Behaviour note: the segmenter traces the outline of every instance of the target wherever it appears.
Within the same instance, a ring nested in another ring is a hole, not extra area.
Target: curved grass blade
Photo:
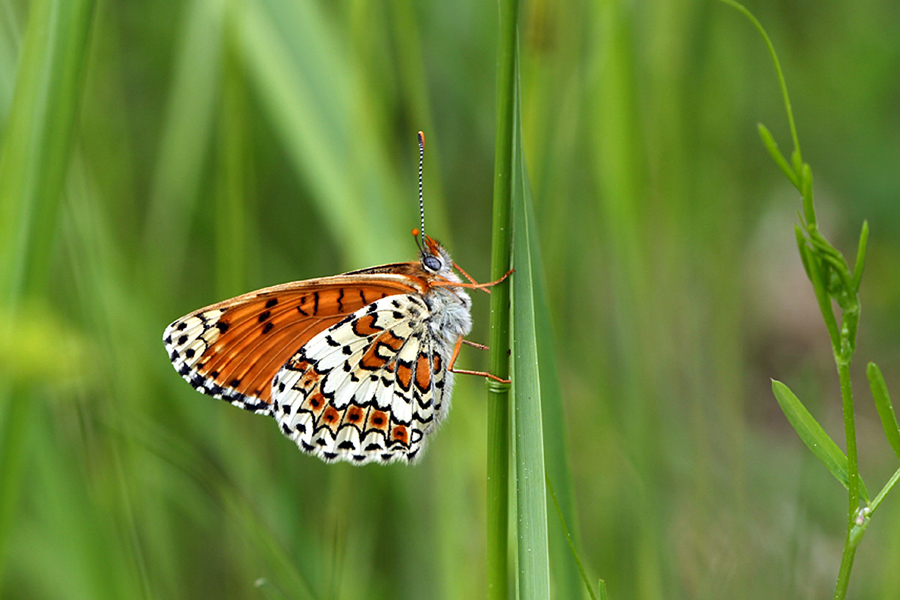
[[[848,460],[846,456],[813,417],[788,387],[779,381],[773,380],[773,392],[788,420],[801,439],[828,469],[845,487],[849,489]],[[868,492],[860,477],[860,494],[863,500],[868,503]]]
[[[577,565],[578,570],[583,581],[584,585],[592,599],[596,600],[596,595],[585,572],[578,552],[568,528],[555,492],[548,475],[546,478],[547,487],[554,504],[559,520],[564,531],[565,537],[572,555]]]

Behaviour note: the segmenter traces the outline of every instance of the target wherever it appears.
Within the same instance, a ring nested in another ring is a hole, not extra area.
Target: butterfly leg
[[[466,339],[462,339],[462,343],[476,348],[482,350],[489,350],[489,347],[486,345],[478,343]]]
[[[458,271],[472,284],[476,286],[478,285],[477,281],[476,281],[463,269],[458,265],[454,262],[453,267]],[[482,288],[483,292],[490,294],[490,290]]]
[[[477,375],[492,379],[498,382],[507,384],[511,383],[511,380],[503,379],[487,372],[457,369],[454,368],[455,363],[462,345],[464,343],[478,347],[482,345],[469,342],[461,336],[458,339],[451,357],[448,370],[454,373],[461,374]]]
[[[490,294],[489,288],[498,284],[506,280],[514,271],[514,269],[510,270],[500,278],[494,281],[486,283],[477,283],[457,265],[453,263],[455,268],[461,272],[471,283],[462,283],[447,281],[434,281],[430,283],[431,286],[440,287],[455,287],[471,289],[477,289]]]

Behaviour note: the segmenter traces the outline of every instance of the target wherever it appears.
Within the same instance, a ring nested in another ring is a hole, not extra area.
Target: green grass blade
[[[537,352],[541,358],[539,366],[546,476],[555,489],[555,500],[563,521],[550,517],[549,524],[551,573],[553,580],[555,594],[561,598],[575,598],[581,595],[583,574],[579,574],[579,567],[571,558],[568,540],[570,534],[563,523],[569,523],[571,527],[571,541],[577,544],[579,538],[576,527],[575,494],[568,447],[569,434],[565,418],[565,412],[556,356],[557,352],[552,325],[552,317],[548,301],[548,289],[541,255],[533,203],[529,202],[529,209],[526,214],[528,229],[532,234],[532,250],[531,255]],[[532,198],[530,177],[525,177],[526,197]]]
[[[517,31],[519,4],[517,0],[503,0],[500,4],[500,17],[497,56],[497,87],[495,161],[494,170],[491,279],[496,280],[508,271],[511,261],[512,232],[511,227],[511,204],[516,82],[515,65],[518,44]],[[487,501],[487,593],[490,600],[506,600],[509,596],[509,470],[510,440],[510,400],[509,387],[488,380]],[[510,285],[507,281],[493,288],[491,299],[490,354],[489,361],[490,371],[499,377],[509,378],[510,350]]]
[[[512,298],[513,398],[515,426],[514,465],[517,510],[517,593],[521,600],[550,598],[549,549],[548,542],[543,429],[541,401],[540,361],[537,339],[532,255],[536,253],[535,237],[527,216],[531,209],[521,144],[520,104],[516,103],[512,168],[513,262],[516,273],[512,282]]]
[[[848,460],[846,456],[787,386],[779,381],[773,380],[773,392],[779,404],[791,425],[802,440],[827,468],[845,487],[849,489]],[[868,503],[868,493],[860,477],[861,488],[860,492],[863,499]]]
[[[73,135],[79,110],[94,6],[93,0],[44,0],[30,5],[29,21],[19,60],[15,86],[0,159],[0,305],[6,304],[10,324],[16,320],[15,312],[22,296],[38,293],[45,286],[56,229],[60,194],[68,168]],[[27,386],[0,381],[0,403],[5,411],[0,460],[0,573],[3,566],[20,489],[29,418],[33,410],[28,404]],[[0,325],[0,338],[8,335],[7,325]]]
[[[887,438],[896,455],[900,459],[900,430],[883,375],[880,370],[874,362],[870,362],[867,366],[867,374],[877,411]]]
[[[247,286],[247,240],[251,237],[247,222],[251,213],[247,206],[247,189],[251,162],[247,154],[247,129],[246,84],[233,52],[226,52],[224,63],[220,128],[223,141],[219,144],[218,169],[218,185],[219,209],[215,211],[216,225],[215,230],[216,244],[217,298],[239,295]]]
[[[549,476],[547,476],[547,487],[555,508],[569,548],[577,566],[578,571],[586,589],[593,600],[596,600],[596,595],[584,570],[581,559],[568,528],[556,494]],[[574,597],[573,593],[565,597]]]
[[[356,112],[359,99],[372,97],[356,74],[356,64],[348,60],[342,50],[341,32],[332,25],[327,14],[315,3],[299,3],[288,0],[251,0],[231,5],[238,52],[242,59],[252,87],[298,173],[311,189],[310,200],[351,264],[358,267],[395,259],[409,252],[409,243],[394,215],[415,214],[412,181],[402,194],[394,179],[377,136],[362,114]],[[355,155],[364,169],[348,170],[349,158]],[[418,224],[414,217],[402,223]]]
[[[0,263],[3,267],[3,276],[0,280],[0,299],[7,301],[25,286],[34,286],[45,279],[55,229],[58,201],[68,166],[72,137],[79,107],[93,6],[92,0],[65,2],[44,0],[33,4],[18,68],[16,84],[0,161]]]
[[[220,91],[223,10],[220,3],[206,0],[195,0],[185,6],[185,16],[178,49],[154,174],[144,234],[144,256],[151,269],[151,281],[171,281],[171,275],[183,266],[196,205],[201,191],[203,168],[210,152],[217,95]]]

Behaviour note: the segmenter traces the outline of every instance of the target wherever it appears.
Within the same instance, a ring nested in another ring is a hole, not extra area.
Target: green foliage
[[[860,312],[859,290],[865,262],[869,231],[867,221],[863,222],[853,271],[842,254],[826,240],[819,230],[813,198],[813,180],[810,166],[803,162],[786,85],[776,52],[763,27],[744,7],[732,0],[721,0],[742,12],[755,26],[768,46],[779,80],[794,144],[789,166],[767,128],[760,124],[759,131],[764,145],[773,159],[801,194],[803,210],[800,224],[795,226],[796,239],[803,267],[812,284],[829,335],[840,382],[847,451],[846,457],[788,386],[773,380],[773,391],[789,422],[804,442],[829,470],[848,489],[847,533],[835,593],[836,600],[846,598],[856,549],[874,510],[896,482],[897,477],[892,478],[877,497],[878,502],[869,503],[868,493],[860,475],[858,465],[855,415],[850,376],[850,364],[855,352]],[[895,448],[898,440],[897,425],[884,381],[877,367],[870,363],[869,377],[878,412],[889,441]],[[835,304],[841,309],[840,323],[834,311]]]
[[[754,8],[781,52],[803,134],[803,155],[785,150],[776,169],[752,129],[759,119],[771,125],[767,148],[792,144],[771,65],[753,29],[715,2],[528,2],[501,28],[492,2],[213,0],[122,2],[10,0],[0,18],[0,534],[0,599],[127,598],[479,598],[495,572],[512,584],[519,532],[515,518],[484,501],[490,489],[520,517],[509,463],[488,473],[487,460],[511,457],[516,440],[488,446],[488,428],[513,422],[514,400],[484,399],[482,380],[458,376],[450,416],[416,468],[326,465],[303,455],[266,420],[197,394],[171,369],[160,339],[165,325],[194,308],[257,287],[414,257],[409,230],[417,225],[415,131],[427,132],[425,189],[428,227],[479,282],[499,278],[509,267],[511,213],[493,218],[492,175],[512,173],[512,117],[506,137],[497,135],[498,115],[514,106],[498,82],[498,45],[517,24],[522,152],[535,217],[529,226],[532,310],[545,469],[584,571],[599,597],[623,599],[822,598],[834,591],[834,568],[848,534],[839,521],[848,508],[832,478],[794,434],[770,397],[770,377],[786,382],[846,455],[849,486],[852,454],[835,431],[842,390],[827,377],[829,339],[882,367],[882,377],[869,373],[875,409],[859,398],[856,420],[867,483],[886,481],[849,529],[854,544],[871,524],[847,597],[891,597],[899,587],[896,505],[896,427],[887,415],[900,349],[896,113],[890,91],[900,86],[900,38],[893,29],[900,7],[890,3],[764,4]],[[589,597],[554,508],[546,528],[551,598]],[[488,343],[497,356],[464,347],[458,366],[493,371],[508,347],[491,339],[489,304],[507,304],[502,285],[490,296],[473,293],[474,341]],[[825,304],[834,312],[831,334],[804,317]],[[866,306],[862,321],[848,321],[858,289]],[[846,262],[809,230],[810,223],[849,258]],[[504,233],[492,263],[491,226]],[[495,171],[501,145],[509,150],[509,164]],[[825,293],[809,291],[803,264]],[[789,226],[800,209],[800,239]]]
[[[773,392],[781,408],[793,428],[801,439],[844,487],[849,489],[848,461],[846,456],[789,388],[781,382],[773,381]],[[868,494],[863,483],[860,478],[862,500],[868,503]]]
[[[884,378],[880,370],[875,363],[870,362],[867,367],[867,373],[873,397],[877,411],[881,420],[884,431],[889,443],[897,456],[900,460],[900,431]]]

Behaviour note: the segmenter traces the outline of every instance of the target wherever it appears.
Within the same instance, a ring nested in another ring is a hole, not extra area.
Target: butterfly
[[[419,132],[419,197],[422,228],[412,230],[420,250],[418,261],[383,265],[338,275],[282,284],[255,291],[197,310],[173,322],[165,329],[163,340],[174,369],[198,391],[256,413],[273,416],[283,434],[294,441],[301,450],[329,462],[345,461],[358,465],[370,463],[414,462],[449,410],[454,373],[476,374],[509,383],[493,374],[453,368],[462,343],[485,348],[465,339],[472,327],[468,289],[488,290],[508,277],[512,271],[492,283],[478,284],[456,264],[440,244],[424,233],[424,208],[422,192],[423,133]],[[469,281],[463,283],[454,268]]]

